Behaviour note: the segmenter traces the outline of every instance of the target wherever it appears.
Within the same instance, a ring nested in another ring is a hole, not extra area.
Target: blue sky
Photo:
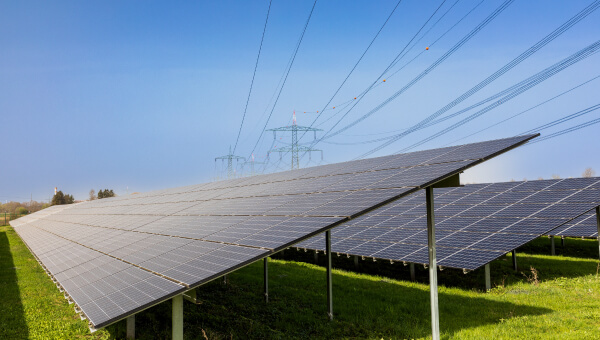
[[[0,105],[3,158],[0,186],[0,200],[50,199],[54,186],[83,200],[90,189],[110,188],[121,194],[206,182],[221,174],[222,164],[213,158],[226,154],[236,138],[245,106],[269,1],[170,2],[146,1],[17,1],[0,3]],[[540,1],[518,0],[428,75],[376,113],[350,129],[315,146],[324,151],[324,163],[348,161],[374,148],[379,143],[351,144],[389,136],[420,121],[486,78],[592,2],[588,1]],[[296,109],[299,125],[310,125],[317,113],[303,113],[322,109],[343,81],[398,1],[318,1],[267,129],[289,124]],[[465,173],[462,181],[477,182],[548,178],[555,173],[563,177],[578,176],[589,166],[600,172],[600,158],[594,155],[599,146],[600,124],[513,151]],[[248,158],[272,108],[274,95],[314,1],[273,1],[252,95],[236,153]],[[367,54],[331,103],[330,107],[346,102],[361,93],[401,51],[442,1],[403,0]],[[600,75],[600,55],[594,54],[471,122],[414,150],[444,146]],[[577,52],[600,38],[600,9],[596,11],[510,71],[447,113],[452,113],[496,93]],[[343,127],[383,102],[435,61],[502,3],[495,0],[486,0],[428,50],[388,80],[370,91],[337,127]],[[597,104],[600,78],[508,122],[455,143],[466,143],[511,136]],[[421,33],[428,32],[391,72],[416,56],[480,2],[468,0],[447,0]],[[459,120],[452,119],[408,136],[372,156],[392,154]],[[599,117],[600,110],[542,132],[547,134]],[[337,119],[337,110],[324,111],[315,126],[328,130]],[[256,161],[263,161],[274,137],[267,132],[256,151]],[[267,171],[287,169],[290,162],[287,154],[282,162],[273,154]],[[303,166],[320,164],[320,156],[315,154],[310,163],[304,157]],[[279,146],[285,146],[288,135],[282,135]],[[432,28],[432,24],[450,8],[447,14]]]

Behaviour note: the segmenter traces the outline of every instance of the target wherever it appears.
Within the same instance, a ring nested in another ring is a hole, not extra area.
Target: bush
[[[29,212],[27,208],[23,207],[19,207],[15,209],[15,214],[20,215],[24,215],[29,213],[27,212]]]

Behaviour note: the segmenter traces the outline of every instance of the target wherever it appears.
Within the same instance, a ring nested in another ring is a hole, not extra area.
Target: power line
[[[549,34],[508,63],[454,100],[426,118],[411,127],[406,131],[399,134],[390,140],[359,157],[365,157],[393,143],[411,133],[422,128],[422,127],[460,103],[468,98],[507,72],[565,32],[577,23],[582,20],[598,8],[600,1],[595,1],[589,5]]]
[[[346,107],[352,104],[354,104],[338,121],[328,132],[329,133],[361,100],[368,92],[380,84],[382,84],[377,81],[382,78],[388,71],[412,49],[412,46],[407,52],[406,50],[423,29],[431,20],[440,9],[446,1],[444,0],[436,9],[410,40],[376,79],[360,94],[353,99],[359,99],[356,101],[348,101]],[[457,25],[476,8],[481,4],[482,0],[455,24],[442,35],[442,37],[446,34]],[[456,5],[456,1],[432,26],[423,36],[425,36],[449,11]],[[324,136],[317,140],[310,145],[311,148],[326,137]],[[310,126],[312,127],[318,118],[317,116]],[[511,2],[515,0],[507,0],[507,2]],[[306,154],[305,152],[301,158],[303,158]],[[437,42],[441,37],[438,37]],[[332,119],[330,118],[326,120]]]
[[[297,44],[293,53],[291,61],[286,71],[284,80],[271,111],[260,134],[256,143],[251,152],[253,154],[261,139],[268,125],[268,123],[273,113],[286,82],[299,49],[305,33],[315,8],[317,0],[315,0],[312,7],[307,20],[305,24],[299,40]]]
[[[406,49],[435,15],[447,0],[443,0],[442,2],[415,34],[380,75],[376,78],[370,86],[354,99],[358,98],[351,107],[334,126],[335,127],[362,99],[368,92],[378,84],[378,80],[382,78],[395,64],[399,59],[403,57],[403,54]],[[400,0],[386,20],[375,37],[371,42],[355,66],[358,64],[364,55],[385,25],[400,3]],[[309,126],[312,127],[319,118],[324,110],[324,108],[317,116]],[[309,147],[310,149],[326,136],[322,136],[324,137],[312,143]],[[335,93],[325,107],[326,108],[335,96]],[[344,81],[345,82],[350,75],[349,74]],[[350,100],[348,105],[353,104]],[[354,71],[353,67],[350,73]],[[434,25],[437,24],[438,20]],[[302,157],[306,154],[305,152]],[[452,7],[454,7],[455,3]]]
[[[457,0],[445,13],[441,15],[435,23],[405,52],[402,56],[391,63],[390,69],[392,68],[401,60],[430,32],[450,11],[461,0]],[[428,45],[428,48],[432,46],[443,37],[459,24],[478,7],[486,0],[482,0],[477,4],[466,14],[440,36],[432,43]],[[350,100],[339,105],[342,106],[338,112],[317,125],[318,126],[322,126],[330,120],[334,118],[339,114],[340,114],[349,106],[350,106],[353,100]],[[423,50],[405,64],[402,67],[386,77],[388,80],[423,54],[427,50]],[[356,97],[361,97],[367,93],[370,89],[366,89]],[[374,89],[383,84],[382,82],[378,82],[371,90]]]
[[[398,59],[391,65],[390,69],[396,66],[414,47],[416,47],[421,40],[441,21],[459,1],[460,0],[456,0],[446,11],[446,12],[439,17],[429,28],[419,39],[415,41],[409,49],[404,52],[402,56]],[[421,54],[422,53],[430,48],[433,45],[428,45],[426,50],[422,50]],[[385,78],[387,79],[391,78],[392,75],[389,75]],[[482,0],[479,4],[481,4]]]
[[[418,35],[423,29],[427,24],[439,10],[445,2],[447,0],[444,0],[436,9],[427,20],[413,36],[409,41],[397,55],[394,59],[374,81],[370,85],[358,98],[353,104],[351,108],[324,134],[321,138],[314,142],[312,146],[313,146],[325,138],[352,110],[364,97],[379,81],[391,68],[394,64],[403,54],[406,49]],[[309,125],[312,126],[318,117]],[[505,0],[508,2],[511,2],[515,0]],[[339,131],[333,134],[334,135],[339,134]],[[343,128],[342,131],[346,131]]]
[[[248,95],[242,119],[237,136],[235,145],[233,149],[233,154],[235,154],[239,140],[246,114],[251,94],[258,64],[263,44],[265,34],[271,8],[272,0],[270,0],[266,18],[262,34],[261,40],[257,57],[252,78]]]
[[[562,96],[566,94],[599,78],[600,78],[600,75],[598,75],[582,83],[548,99],[527,109],[522,111],[491,125],[452,142],[445,145],[456,144],[458,142],[465,139],[494,127],[519,116],[536,108],[545,104]]]
[[[599,40],[565,59],[557,64],[553,70],[543,74],[538,78],[528,84],[523,86],[493,103],[471,115],[452,125],[410,146],[397,152],[400,153],[414,148],[432,140],[453,130],[482,115],[503,104],[547,79],[570,66],[596,53],[600,47],[600,40]]]
[[[527,144],[532,144],[547,140],[553,138],[557,137],[561,135],[579,130],[586,127],[600,123],[600,118],[597,118],[592,120],[575,126],[558,131],[551,134],[535,140]]]
[[[538,127],[524,132],[519,135],[525,135],[532,132],[538,132],[566,122],[584,115],[588,113],[592,112],[600,108],[600,103],[574,113],[553,121],[549,123],[544,124]]]
[[[434,120],[418,128],[422,129],[430,127],[460,115],[484,104],[499,98],[513,91],[538,79],[548,73],[553,71],[560,63],[559,63],[547,68],[540,72],[520,82],[481,101],[447,116]],[[557,95],[547,100],[497,123],[464,137],[447,144],[448,145],[454,144],[459,141],[488,129],[522,114],[555,99],[580,87],[600,77],[600,75],[591,79]],[[370,140],[358,142],[351,142],[345,143],[325,141],[324,143],[339,145],[351,145],[368,144],[381,141],[388,141],[395,138],[397,136],[388,136]],[[405,133],[409,128],[399,130]],[[365,157],[372,153],[370,150],[369,153],[363,155]]]
[[[371,47],[379,35],[391,18],[402,1],[403,0],[399,0],[394,7],[389,15],[373,38],[348,74],[331,97],[327,103],[310,125],[311,128],[321,115],[330,104],[331,102],[339,92],[343,86],[352,74],[358,65]]]
[[[315,142],[315,144],[326,138],[330,138],[343,132],[361,122],[370,116],[375,113],[395,99],[423,78],[455,52],[480,31],[501,13],[510,5],[515,1],[513,0],[506,0],[488,16],[443,55],[393,95],[380,104],[376,107],[365,114],[358,119],[333,133],[331,132],[341,121],[347,114],[348,112],[332,127],[328,131],[325,135]]]

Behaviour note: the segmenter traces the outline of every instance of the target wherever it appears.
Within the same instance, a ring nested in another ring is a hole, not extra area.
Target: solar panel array
[[[476,269],[512,250],[562,225],[573,225],[572,230],[578,225],[591,222],[589,218],[577,224],[575,218],[600,205],[600,178],[581,178],[575,179],[546,180],[469,185],[463,187],[434,189],[437,264],[441,266],[472,270]],[[332,252],[343,254],[423,264],[428,263],[425,195],[422,191],[380,208],[333,229],[332,234]],[[295,245],[299,248],[324,251],[324,236],[317,236]]]
[[[595,211],[591,211],[549,232],[549,235],[568,237],[595,238],[599,237],[598,236],[598,230],[596,213]]]
[[[93,327],[100,328],[204,283],[324,231],[352,218],[444,179],[467,168],[524,143],[537,135],[529,135],[493,141],[336,164],[272,174],[203,184],[81,203],[42,211],[11,223],[35,256],[89,320]]]

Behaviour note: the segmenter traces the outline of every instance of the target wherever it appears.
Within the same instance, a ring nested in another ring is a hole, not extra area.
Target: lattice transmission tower
[[[311,157],[312,152],[321,152],[321,159],[323,159],[323,151],[319,149],[315,149],[305,146],[299,145],[298,138],[298,132],[304,132],[304,133],[312,131],[314,134],[314,139],[316,139],[316,135],[317,131],[323,131],[320,129],[302,126],[297,125],[295,112],[294,110],[293,117],[293,122],[291,126],[280,127],[267,130],[268,131],[273,131],[273,135],[275,140],[277,140],[277,132],[291,132],[292,137],[292,141],[290,147],[283,147],[276,149],[269,150],[269,153],[274,152],[278,152],[282,157],[282,153],[290,153],[292,158],[291,161],[291,169],[299,169],[299,153],[301,152],[310,154],[308,155]]]
[[[236,162],[236,166],[237,168],[237,163],[241,160],[246,161],[246,158],[232,154],[231,147],[230,145],[229,150],[229,154],[215,158],[215,162],[216,164],[217,160],[222,160],[222,164],[226,159],[227,161],[227,178],[234,178],[233,161],[234,159]]]
[[[262,173],[262,171],[258,172],[255,170],[255,166],[258,165],[264,165],[268,163],[264,162],[261,162],[255,161],[254,154],[252,154],[251,159],[250,161],[247,161],[242,164],[244,171],[246,167],[246,165],[249,165],[250,167],[250,176],[254,176]]]

